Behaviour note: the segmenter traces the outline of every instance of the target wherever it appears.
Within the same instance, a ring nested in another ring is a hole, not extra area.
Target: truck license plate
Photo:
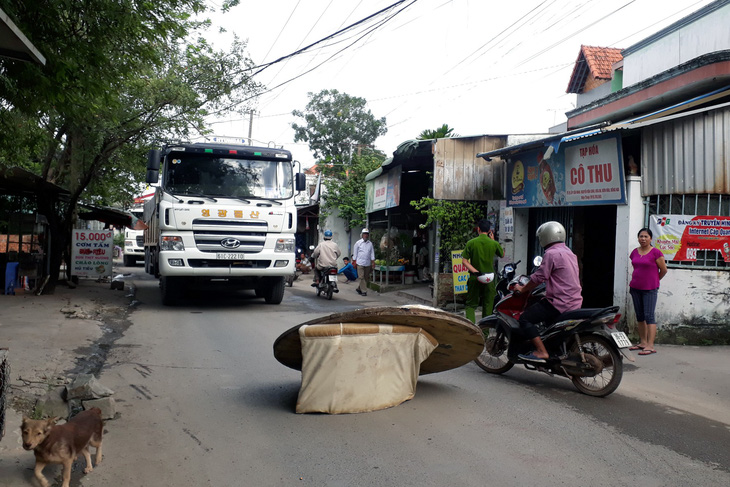
[[[216,259],[225,260],[244,260],[246,256],[242,253],[216,253]]]
[[[616,344],[620,348],[627,348],[632,346],[631,342],[628,338],[624,332],[613,332],[611,335]]]

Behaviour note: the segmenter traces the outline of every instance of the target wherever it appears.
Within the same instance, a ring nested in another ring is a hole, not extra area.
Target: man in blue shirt
[[[344,274],[346,278],[346,283],[357,280],[357,272],[350,262],[348,256],[343,258],[344,267],[338,270],[338,274]]]

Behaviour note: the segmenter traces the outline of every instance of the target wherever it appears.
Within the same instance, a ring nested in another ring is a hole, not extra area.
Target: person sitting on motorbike
[[[518,292],[529,292],[542,282],[546,282],[546,289],[545,298],[530,306],[521,314],[519,321],[520,327],[527,338],[531,340],[535,350],[529,354],[520,354],[518,358],[535,363],[546,363],[549,355],[540,337],[535,324],[542,322],[552,322],[562,313],[580,308],[582,304],[581,287],[579,276],[577,257],[565,244],[566,232],[563,226],[559,222],[551,221],[543,224],[537,229],[536,235],[541,245],[545,250],[543,261],[539,268],[530,277],[530,281],[524,286],[517,284],[514,290]]]
[[[327,267],[337,267],[337,260],[341,254],[341,252],[338,246],[332,239],[333,234],[331,230],[325,230],[324,235],[324,241],[315,248],[312,254],[312,258],[316,260],[313,288],[317,286],[321,278],[321,271]]]

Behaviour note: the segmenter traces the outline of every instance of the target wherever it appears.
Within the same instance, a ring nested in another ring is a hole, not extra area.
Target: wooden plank
[[[278,337],[274,344],[274,356],[282,364],[300,371],[302,364],[301,343],[299,337],[299,328],[304,325],[341,323],[350,324],[385,324],[411,326],[421,328],[433,336],[440,343],[427,359],[421,364],[420,371],[421,375],[448,370],[459,367],[475,359],[484,350],[484,340],[480,329],[465,318],[431,307],[413,305],[400,307],[373,307],[333,314],[303,323],[288,330]]]

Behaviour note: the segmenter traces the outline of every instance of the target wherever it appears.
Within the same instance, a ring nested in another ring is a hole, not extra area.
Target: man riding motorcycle
[[[552,322],[562,313],[580,308],[583,300],[581,293],[582,289],[580,284],[577,257],[565,244],[566,236],[565,228],[559,222],[551,221],[543,224],[537,229],[536,235],[541,245],[545,250],[543,261],[537,271],[530,276],[530,281],[524,286],[517,284],[514,289],[518,292],[529,292],[542,282],[546,282],[546,291],[545,298],[527,308],[520,317],[519,324],[524,333],[532,342],[535,348],[534,352],[518,355],[521,359],[535,363],[546,363],[549,355],[540,337],[535,324],[542,322]]]
[[[324,241],[315,248],[312,254],[312,258],[316,260],[313,288],[317,286],[321,278],[321,271],[326,268],[333,267],[337,267],[337,260],[341,254],[341,252],[337,244],[332,240],[333,234],[331,230],[325,230],[324,235]]]

